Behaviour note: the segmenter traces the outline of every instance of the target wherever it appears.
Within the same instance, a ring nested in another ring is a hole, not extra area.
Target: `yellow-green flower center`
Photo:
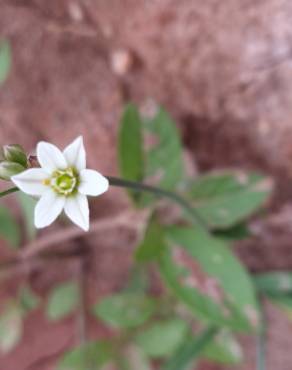
[[[58,170],[53,173],[51,178],[44,181],[44,185],[49,185],[55,192],[61,195],[68,196],[76,192],[79,182],[79,177],[77,171],[73,168],[69,168],[65,170]]]

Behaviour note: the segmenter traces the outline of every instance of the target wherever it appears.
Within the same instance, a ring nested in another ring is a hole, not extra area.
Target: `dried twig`
[[[90,229],[86,235],[83,230],[74,226],[63,229],[59,231],[45,236],[37,240],[22,248],[18,255],[18,259],[25,260],[39,253],[45,251],[49,246],[58,244],[61,245],[66,241],[82,237],[83,236],[100,232],[105,232],[106,230],[115,229],[118,227],[125,227],[137,231],[141,227],[141,223],[136,220],[139,220],[139,215],[135,212],[122,212],[122,213],[114,217],[105,218],[100,220],[96,220],[91,224]]]
[[[143,220],[146,215],[141,212],[128,212],[123,212],[114,217],[110,217],[92,222],[90,229],[86,235],[83,230],[82,230],[74,226],[46,235],[25,246],[11,259],[0,262],[0,278],[10,276],[19,273],[24,273],[41,264],[46,256],[44,255],[52,245],[57,245],[62,246],[65,242],[100,232],[105,232],[108,230],[116,229],[122,227],[133,230],[137,232],[142,228],[144,224]],[[72,253],[66,257],[76,257],[76,250],[72,248]],[[50,253],[49,257],[55,253]]]

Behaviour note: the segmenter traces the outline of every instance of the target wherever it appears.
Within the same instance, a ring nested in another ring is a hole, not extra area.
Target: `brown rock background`
[[[193,160],[201,171],[213,168],[234,167],[259,169],[273,177],[276,185],[270,216],[256,226],[257,234],[254,240],[239,246],[239,253],[253,271],[280,269],[290,270],[292,266],[291,246],[292,222],[291,200],[292,120],[292,28],[291,24],[292,4],[290,0],[180,0],[0,0],[0,36],[10,39],[13,50],[13,68],[8,81],[0,91],[0,143],[18,142],[31,151],[39,139],[51,140],[62,146],[79,134],[83,134],[89,151],[89,164],[108,174],[117,173],[115,146],[119,115],[124,102],[134,100],[144,107],[152,100],[162,103],[177,120],[186,146],[191,151]],[[53,369],[54,357],[73,341],[71,320],[54,327],[48,326],[40,314],[31,318],[26,328],[24,341],[13,354],[0,359],[0,368],[7,370],[42,370]],[[130,262],[127,244],[129,235],[98,236],[88,242],[97,244],[91,277],[93,288],[103,293],[120,287]],[[267,305],[267,313],[269,320],[268,369],[291,370],[292,360],[289,351],[292,335],[292,326],[275,308]],[[120,191],[114,191],[102,198],[94,211],[97,217],[114,214],[127,205]],[[46,271],[37,271],[39,290],[44,291],[60,278],[57,267]],[[246,369],[255,369],[253,343],[246,339]],[[114,247],[117,241],[123,240],[124,245],[119,248]],[[112,272],[113,259],[119,268]],[[68,270],[69,277],[75,268],[71,266]],[[8,287],[2,287],[4,294],[10,291]]]

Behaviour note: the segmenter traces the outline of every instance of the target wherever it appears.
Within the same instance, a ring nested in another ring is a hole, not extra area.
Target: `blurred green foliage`
[[[26,194],[20,191],[17,195],[22,212],[25,225],[26,237],[29,241],[32,241],[36,236],[36,229],[34,225],[34,209],[36,204],[36,200]]]
[[[186,321],[182,319],[178,318],[173,318],[166,320],[157,320],[142,332],[137,335],[135,339],[136,343],[143,351],[146,355],[152,358],[162,358],[172,354],[179,347],[186,336],[188,329],[188,325]]]
[[[2,238],[8,242],[10,246],[14,248],[18,248],[19,247],[21,235],[20,228],[17,221],[12,215],[8,208],[3,206],[0,206],[0,238]]]
[[[222,330],[219,334],[215,336],[214,340],[209,344],[203,352],[203,356],[210,360],[220,363],[230,365],[237,365],[242,361],[243,357],[242,351],[240,345],[234,336],[228,331]]]
[[[4,83],[8,76],[11,66],[11,58],[12,60],[11,54],[11,50],[9,42],[5,40],[0,40],[0,86]]]
[[[156,216],[153,214],[149,220],[145,233],[143,240],[137,248],[135,253],[135,257],[137,262],[148,262],[157,259],[163,252],[166,247],[166,244],[164,240],[164,235],[162,227],[157,221]]]
[[[22,285],[19,290],[18,293],[18,300],[24,314],[27,314],[39,307],[40,302],[40,298],[32,291],[28,285]]]
[[[113,354],[114,354],[111,343],[107,341],[94,341],[76,348],[66,353],[60,361],[57,368],[59,370],[78,370],[97,369],[101,369],[106,365],[111,362]]]
[[[143,132],[146,140],[150,141],[149,147],[144,149],[144,155],[146,159],[146,165],[144,179],[151,179],[156,180],[157,185],[164,189],[171,190],[176,190],[184,178],[185,174],[184,167],[182,143],[178,131],[174,122],[166,111],[160,108],[157,113],[152,119],[144,119]]]
[[[77,308],[79,300],[79,292],[78,285],[74,282],[69,282],[60,284],[52,290],[48,298],[47,309],[47,315],[50,320],[57,320],[61,319],[71,313]]]
[[[167,230],[167,236],[174,245],[177,245],[187,253],[187,259],[195,259],[208,276],[212,277],[225,296],[222,302],[220,309],[221,313],[218,317],[214,316],[214,324],[219,326],[224,325],[230,326],[240,330],[248,329],[252,329],[254,323],[249,320],[248,312],[254,312],[253,319],[257,314],[257,305],[254,288],[250,278],[244,267],[240,262],[233,254],[226,243],[212,236],[208,235],[200,229],[181,227],[172,227]],[[208,314],[205,310],[200,300],[198,300],[198,306],[192,298],[195,296],[193,292],[195,289],[186,285],[184,287],[179,281],[178,275],[176,285],[178,290],[184,290],[183,297],[187,296],[187,302],[193,301],[191,307],[196,312],[204,316],[208,319]],[[190,276],[195,271],[188,271]],[[212,308],[217,304],[214,300]]]
[[[125,109],[122,116],[118,139],[118,156],[121,174],[124,179],[138,181],[142,181],[144,170],[144,160],[142,146],[142,122],[138,110],[133,104],[129,104]],[[135,203],[139,202],[140,195],[129,190],[129,193]]]
[[[109,325],[114,327],[127,328],[135,327],[141,325],[151,317],[155,310],[156,305],[154,299],[146,296],[140,293],[130,293],[126,292],[124,293],[120,293],[106,298],[99,303],[95,306],[94,311],[98,317],[104,321]]]
[[[22,332],[22,313],[20,305],[15,301],[10,300],[5,303],[5,307],[1,310],[0,315],[0,353],[4,354],[8,352],[16,346],[19,342],[21,338]]]
[[[18,202],[20,207],[22,219],[25,225],[25,235],[22,235],[22,231],[19,225],[19,221],[14,217],[7,206],[0,205],[0,238],[6,241],[10,247],[17,250],[20,246],[21,241],[26,240],[32,241],[36,236],[36,229],[33,222],[33,215],[35,203],[36,201],[32,198],[22,193],[18,193]]]
[[[189,198],[201,216],[210,227],[224,229],[229,228],[244,220],[260,208],[266,201],[271,189],[271,183],[264,177],[254,173],[247,174],[236,171],[226,171],[224,172],[201,176],[196,181],[191,181],[188,193]]]

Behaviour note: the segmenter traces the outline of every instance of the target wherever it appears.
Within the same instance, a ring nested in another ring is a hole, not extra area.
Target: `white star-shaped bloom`
[[[55,145],[45,142],[39,142],[37,146],[37,158],[41,168],[32,168],[10,178],[18,188],[25,193],[40,198],[35,208],[34,217],[35,227],[40,228],[48,226],[60,215],[63,209],[71,221],[86,231],[89,229],[89,209],[87,196],[97,196],[107,191],[109,184],[107,179],[98,172],[90,169],[86,169],[86,153],[84,148],[82,135],[68,145],[62,153]]]

